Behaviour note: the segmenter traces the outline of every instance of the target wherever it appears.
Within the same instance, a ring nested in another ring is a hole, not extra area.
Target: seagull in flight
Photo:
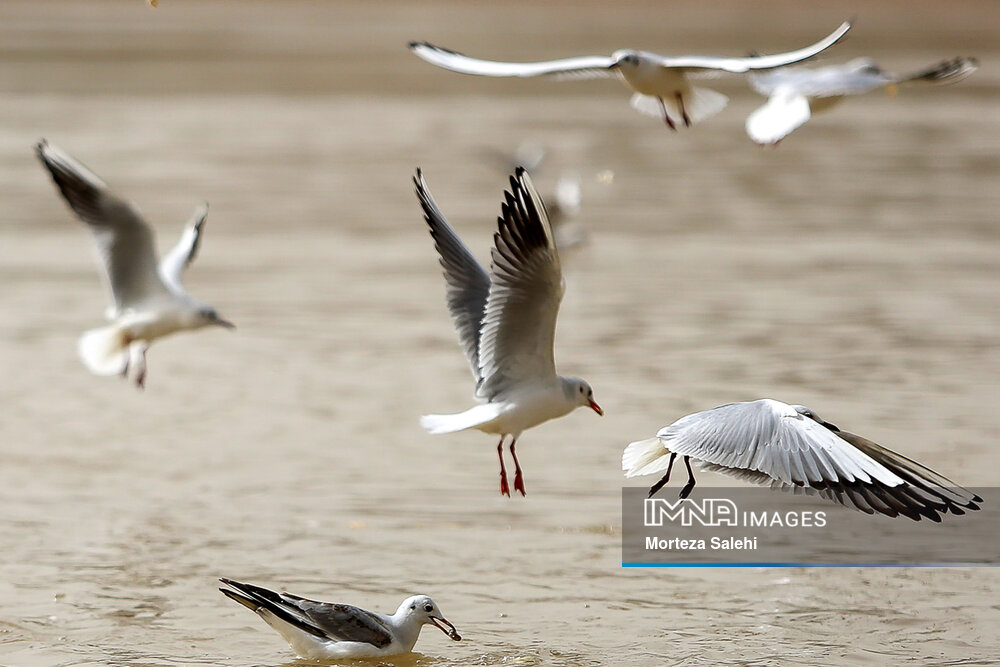
[[[897,85],[918,82],[941,84],[955,83],[966,78],[978,69],[978,62],[973,58],[958,57],[940,62],[911,74],[897,75],[882,69],[870,58],[858,58],[847,63],[816,68],[792,67],[754,74],[749,77],[750,85],[755,91],[769,98],[765,104],[751,113],[746,122],[746,132],[758,144],[776,144],[810,119],[812,114],[829,109],[847,96],[860,95],[883,87],[894,95]]]
[[[143,389],[147,373],[146,351],[153,340],[175,332],[212,325],[232,329],[234,325],[219,316],[214,308],[196,301],[185,292],[180,277],[196,255],[208,208],[206,203],[196,209],[176,246],[158,261],[153,231],[132,202],[117,195],[94,173],[72,157],[43,139],[35,147],[36,153],[70,207],[92,232],[103,274],[110,291],[112,304],[105,313],[112,324],[85,332],[78,343],[80,358],[93,374],[128,377],[130,369],[134,369],[134,383]]]
[[[978,510],[982,498],[908,458],[823,420],[816,412],[802,405],[790,405],[771,399],[732,403],[685,416],[660,430],[654,438],[628,444],[621,461],[626,478],[664,472],[662,478],[648,490],[650,498],[667,483],[676,456],[683,455],[689,478],[679,497],[686,498],[696,484],[689,460],[702,461],[702,468],[783,490],[802,489],[866,513],[941,521],[940,514],[965,514],[964,510]]]
[[[300,658],[322,661],[393,656],[411,652],[423,625],[431,624],[440,629],[454,641],[462,640],[454,625],[443,617],[436,603],[427,595],[414,595],[403,601],[393,615],[370,612],[350,605],[316,601],[286,593],[279,593],[262,587],[225,578],[219,578],[228,588],[219,587],[223,594],[253,611],[284,638]]]
[[[437,66],[461,73],[495,77],[519,77],[552,76],[559,78],[594,78],[618,75],[635,91],[630,103],[637,111],[662,118],[670,129],[676,130],[681,123],[687,127],[715,115],[727,105],[728,97],[716,91],[691,85],[689,78],[710,77],[725,73],[739,74],[782,67],[814,57],[839,41],[851,27],[850,22],[845,22],[832,33],[813,45],[794,51],[771,55],[757,55],[735,58],[704,56],[665,57],[651,52],[625,49],[614,52],[611,56],[586,56],[539,62],[515,63],[477,59],[424,42],[410,42],[409,49],[419,57]]]
[[[582,406],[604,415],[588,382],[555,374],[553,347],[556,319],[564,288],[559,257],[545,209],[526,171],[519,167],[511,178],[494,239],[491,268],[488,274],[455,232],[431,196],[419,169],[414,179],[417,194],[438,253],[447,285],[447,303],[476,382],[475,397],[480,404],[462,413],[421,417],[422,427],[435,434],[474,429],[500,436],[497,451],[500,464],[500,493],[510,497],[502,447],[507,436],[511,436],[509,448],[515,467],[514,490],[525,496],[523,477],[514,446],[523,431]]]

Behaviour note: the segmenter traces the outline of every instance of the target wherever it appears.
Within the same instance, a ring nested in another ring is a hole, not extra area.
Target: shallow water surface
[[[385,611],[413,592],[430,593],[466,639],[457,644],[428,627],[412,656],[394,664],[436,665],[990,664],[996,659],[1000,576],[994,569],[630,570],[620,569],[620,449],[689,411],[765,396],[811,405],[832,421],[913,457],[968,486],[995,484],[1000,432],[1000,304],[998,10],[994,3],[885,3],[863,10],[855,30],[831,61],[867,54],[900,71],[953,55],[978,55],[982,71],[954,88],[850,100],[768,151],[752,145],[742,131],[743,118],[761,101],[734,80],[718,84],[733,99],[722,115],[677,135],[628,108],[628,92],[616,82],[487,81],[438,71],[406,53],[406,40],[425,39],[482,56],[528,60],[638,46],[672,53],[774,51],[811,42],[859,10],[851,4],[670,3],[552,4],[162,1],[156,11],[141,2],[11,1],[0,4],[0,285],[1,449],[0,663],[7,665],[298,665],[278,635],[215,590],[218,575]],[[443,282],[409,180],[418,164],[443,209],[481,258],[486,255],[506,176],[491,154],[526,140],[544,142],[552,153],[537,182],[546,193],[564,168],[581,174],[586,245],[563,257],[568,283],[556,342],[559,369],[589,379],[607,417],[581,411],[526,433],[519,446],[529,496],[499,498],[493,440],[480,433],[430,437],[418,425],[419,414],[468,408],[472,386],[445,309]],[[89,375],[74,356],[78,333],[98,324],[104,301],[81,225],[74,222],[30,150],[41,136],[74,154],[139,203],[168,247],[198,201],[212,202],[205,237],[186,285],[240,327],[167,339],[152,347],[147,391]],[[698,487],[727,482],[704,472]]]

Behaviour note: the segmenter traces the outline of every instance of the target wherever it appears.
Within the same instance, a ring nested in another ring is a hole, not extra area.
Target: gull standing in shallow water
[[[749,77],[751,87],[759,93],[768,97],[768,101],[749,115],[746,122],[746,132],[757,144],[775,144],[809,120],[812,114],[831,108],[846,96],[863,94],[881,88],[894,92],[896,85],[915,82],[942,84],[955,83],[971,75],[979,66],[974,58],[957,58],[946,60],[914,73],[900,76],[884,71],[870,58],[859,58],[842,65],[832,65],[819,68],[793,67],[755,74]]]
[[[679,123],[689,126],[715,115],[725,107],[728,101],[726,96],[713,90],[692,86],[688,78],[709,77],[725,73],[738,74],[782,67],[814,57],[839,41],[851,27],[850,22],[845,22],[820,42],[799,50],[778,54],[732,58],[705,56],[666,57],[651,52],[635,50],[619,50],[608,56],[586,56],[539,62],[513,63],[477,59],[424,42],[411,42],[408,47],[419,57],[439,67],[466,74],[496,77],[529,77],[550,75],[565,78],[594,78],[618,75],[635,91],[630,103],[637,111],[662,118],[670,129],[676,130]]]
[[[901,515],[917,521],[924,517],[940,522],[939,513],[964,514],[964,509],[977,510],[981,498],[920,464],[860,436],[840,429],[803,405],[789,405],[772,399],[732,403],[686,416],[661,429],[654,438],[631,443],[623,450],[622,465],[627,477],[665,472],[662,478],[648,490],[650,498],[667,483],[675,457],[683,455],[689,478],[679,495],[685,499],[696,485],[689,459],[703,462],[700,467],[777,489],[810,492],[869,514],[879,513],[892,517]]]
[[[314,660],[327,660],[384,657],[411,652],[423,625],[432,624],[440,629],[454,641],[462,640],[455,627],[443,617],[435,602],[426,595],[414,595],[403,601],[393,616],[371,612],[350,605],[316,601],[285,593],[278,593],[265,588],[220,577],[221,582],[230,588],[219,588],[225,595],[256,613],[285,639],[299,657]]]
[[[511,435],[509,449],[515,465],[514,490],[525,495],[522,473],[514,447],[522,431],[585,406],[603,416],[589,383],[577,378],[565,378],[555,374],[553,347],[556,319],[564,288],[558,254],[544,206],[524,168],[518,168],[510,180],[494,240],[490,274],[478,262],[447,221],[430,194],[419,169],[413,183],[441,261],[447,285],[447,303],[476,381],[475,397],[481,404],[459,414],[422,416],[421,425],[433,434],[473,429],[501,436],[497,448],[500,465],[500,493],[510,496],[503,456],[504,439]]]
[[[106,313],[112,324],[85,332],[77,345],[80,357],[91,372],[100,375],[128,375],[130,368],[135,370],[134,380],[137,387],[144,387],[146,375],[146,351],[152,341],[175,332],[215,325],[231,329],[235,326],[218,315],[214,308],[196,301],[186,294],[181,284],[181,274],[195,257],[208,208],[206,203],[197,208],[176,246],[157,262],[154,233],[133,203],[116,195],[96,174],[64,152],[42,140],[35,147],[37,155],[49,172],[67,203],[92,232],[104,276],[112,297],[112,305]]]

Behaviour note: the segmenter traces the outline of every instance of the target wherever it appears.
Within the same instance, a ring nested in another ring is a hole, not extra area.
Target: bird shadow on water
[[[448,664],[432,656],[428,656],[418,653],[409,653],[390,657],[357,658],[328,660],[319,660],[299,659],[276,666],[277,667],[306,667],[318,665],[336,665],[362,667],[420,667],[437,664]]]

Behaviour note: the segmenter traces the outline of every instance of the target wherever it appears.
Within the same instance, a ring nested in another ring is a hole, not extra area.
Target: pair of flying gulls
[[[523,475],[514,450],[522,431],[585,406],[602,415],[587,381],[556,375],[553,354],[554,329],[564,287],[558,251],[544,206],[524,169],[517,169],[504,195],[489,273],[480,265],[442,214],[419,171],[413,182],[444,271],[448,306],[476,382],[475,397],[480,404],[460,414],[423,416],[422,425],[433,434],[475,429],[501,437],[496,449],[500,460],[500,492],[509,495],[502,447],[508,435],[515,468],[514,490],[524,495]],[[982,499],[922,465],[877,444],[826,422],[809,408],[765,399],[731,404],[686,416],[661,430],[655,438],[629,444],[621,460],[627,477],[665,472],[650,490],[651,496],[667,483],[676,456],[683,456],[689,478],[680,495],[685,498],[696,484],[690,461],[702,462],[703,467],[776,488],[811,490],[838,503],[868,513],[940,521],[940,514],[975,510]]]
[[[677,130],[680,125],[688,127],[719,113],[729,103],[726,96],[711,89],[693,85],[690,80],[711,78],[726,74],[747,74],[755,91],[769,98],[768,102],[750,115],[746,123],[746,130],[751,139],[760,144],[775,144],[807,121],[811,114],[829,108],[844,97],[912,82],[954,83],[976,71],[977,63],[973,58],[958,58],[942,62],[910,75],[898,76],[883,70],[869,59],[858,59],[845,64],[813,69],[788,66],[814,58],[841,40],[852,26],[846,21],[829,35],[811,46],[793,51],[770,55],[753,55],[739,58],[703,56],[663,56],[647,51],[622,49],[609,56],[585,56],[538,62],[503,62],[478,59],[424,42],[411,42],[408,47],[420,58],[439,67],[460,73],[493,77],[525,77],[548,76],[565,79],[593,78],[618,76],[634,91],[630,104],[639,112],[661,118],[670,129]]]

